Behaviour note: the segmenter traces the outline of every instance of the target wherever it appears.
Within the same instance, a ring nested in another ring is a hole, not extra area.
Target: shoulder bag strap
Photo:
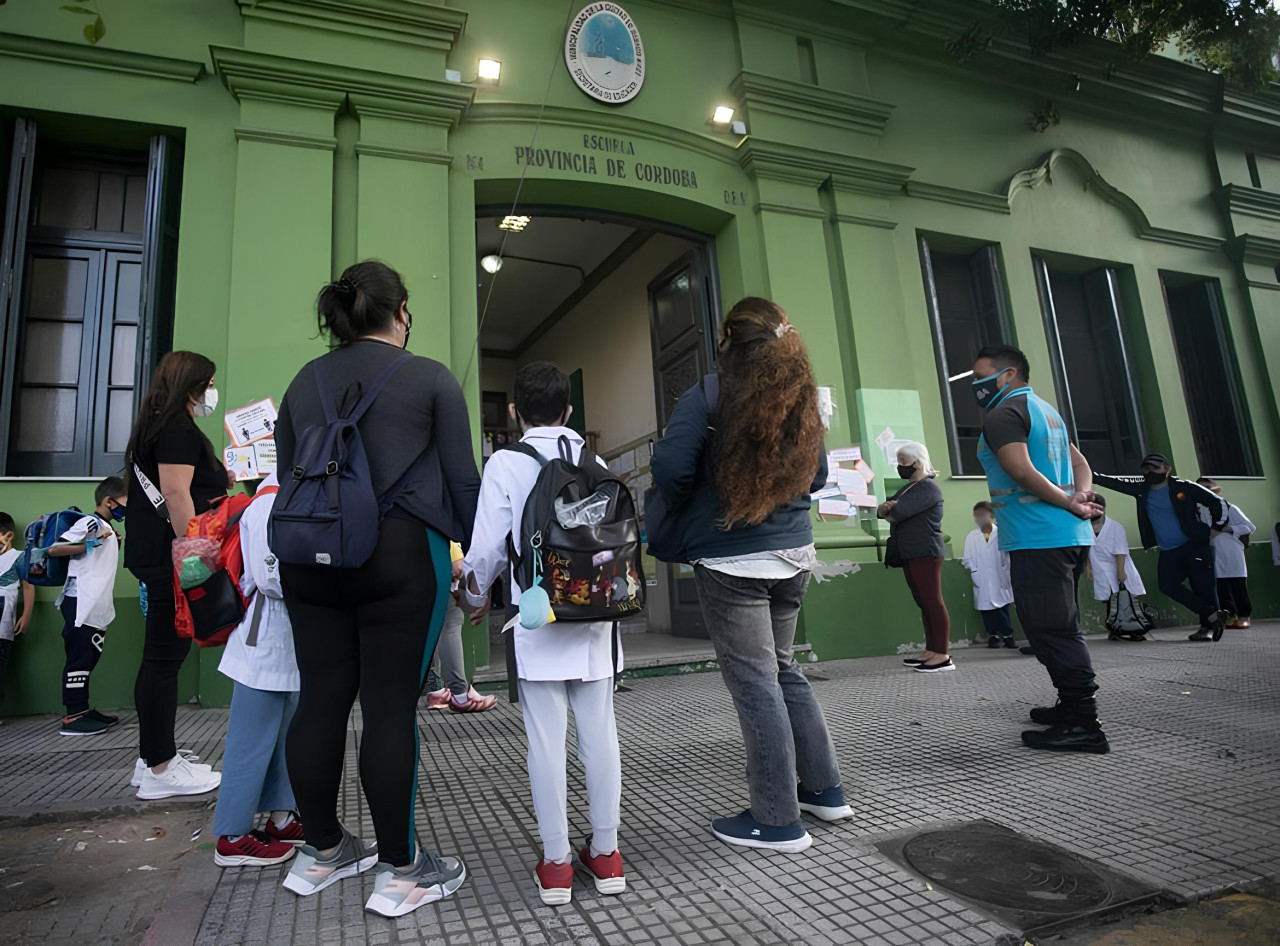
[[[133,472],[150,504],[154,507],[155,511],[164,521],[169,522],[170,518],[166,502],[160,489],[144,474],[136,462],[133,465]]]

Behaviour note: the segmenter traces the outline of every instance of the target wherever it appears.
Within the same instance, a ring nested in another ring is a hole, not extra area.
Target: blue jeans
[[[1002,640],[1006,639],[1013,640],[1013,629],[1008,604],[999,608],[979,611],[989,637]]]
[[[805,790],[822,791],[841,784],[835,751],[821,707],[792,653],[800,605],[810,578],[806,571],[784,580],[741,578],[696,566],[695,577],[702,613],[725,680],[737,710],[746,747],[752,816],[763,825],[778,827],[793,825],[800,820],[796,778]]]
[[[240,836],[254,829],[257,813],[278,810],[293,811],[296,807],[285,761],[285,738],[298,702],[298,693],[260,690],[235,682],[222,765],[222,780],[218,795],[213,828],[215,836]]]

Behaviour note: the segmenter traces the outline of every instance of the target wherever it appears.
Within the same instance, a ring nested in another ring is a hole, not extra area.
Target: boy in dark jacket
[[[1158,452],[1145,456],[1141,465],[1142,477],[1120,477],[1094,473],[1094,484],[1136,497],[1141,540],[1145,550],[1159,546],[1158,579],[1161,592],[1198,614],[1201,627],[1189,637],[1194,641],[1221,640],[1227,613],[1219,608],[1211,539],[1227,527],[1228,508],[1221,498],[1196,483],[1173,477],[1168,459]],[[1200,506],[1208,511],[1211,525],[1206,525],[1200,516]]]

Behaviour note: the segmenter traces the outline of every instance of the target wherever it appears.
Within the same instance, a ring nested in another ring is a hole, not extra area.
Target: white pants
[[[621,766],[613,704],[614,681],[611,677],[592,681],[541,681],[519,680],[520,701],[528,740],[528,764],[533,801],[546,861],[565,861],[571,854],[567,810],[567,711],[572,706],[578,737],[577,756],[585,771],[593,847],[602,853],[616,850],[620,822]]]

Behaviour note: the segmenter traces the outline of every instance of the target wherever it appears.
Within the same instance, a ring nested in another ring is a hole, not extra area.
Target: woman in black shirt
[[[944,501],[926,447],[918,442],[904,442],[897,451],[898,475],[908,482],[877,510],[877,515],[891,524],[892,553],[886,555],[886,562],[902,567],[910,591],[922,614],[927,647],[919,658],[909,658],[903,661],[917,671],[929,673],[954,670],[955,666],[949,656],[949,615],[941,592],[941,570],[945,552],[944,536],[941,529]]]
[[[394,917],[453,893],[466,877],[459,859],[434,855],[417,842],[414,825],[418,764],[416,709],[424,678],[441,631],[451,582],[450,539],[469,544],[479,486],[466,403],[458,382],[443,364],[405,352],[411,325],[405,286],[396,272],[380,262],[366,261],[352,266],[319,293],[319,327],[337,346],[299,372],[285,394],[276,427],[278,466],[286,478],[297,461],[296,448],[308,430],[327,429],[319,386],[329,393],[339,415],[345,417],[367,389],[389,369],[396,372],[357,423],[375,495],[391,506],[379,524],[376,550],[363,566],[350,568],[282,561],[280,574],[293,629],[301,688],[287,743],[288,771],[308,843],[299,850],[284,885],[305,896],[380,863],[367,909]],[[359,774],[378,842],[376,852],[339,824],[337,802],[347,742],[349,713],[358,692],[363,715]]]
[[[211,443],[195,424],[194,417],[212,414],[217,402],[213,362],[198,353],[181,351],[165,354],[158,365],[132,431],[127,450],[129,493],[125,565],[146,586],[147,602],[144,648],[134,693],[139,722],[140,761],[133,775],[139,798],[152,799],[209,792],[218,787],[222,776],[208,766],[192,764],[177,754],[175,736],[178,674],[192,643],[176,634],[171,546],[174,538],[185,534],[188,523],[195,516],[208,510],[213,500],[226,494],[231,482]]]

